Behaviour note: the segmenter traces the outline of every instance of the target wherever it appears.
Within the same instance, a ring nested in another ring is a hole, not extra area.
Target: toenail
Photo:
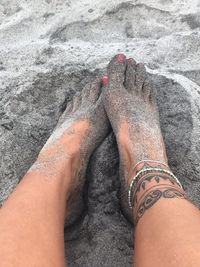
[[[117,61],[122,63],[125,62],[126,58],[126,56],[124,54],[120,54],[116,56]]]
[[[132,58],[128,58],[128,60],[127,58],[128,62],[132,63],[133,61],[134,63],[134,59]]]
[[[102,84],[103,86],[107,86],[109,81],[108,76],[104,76],[102,79]]]

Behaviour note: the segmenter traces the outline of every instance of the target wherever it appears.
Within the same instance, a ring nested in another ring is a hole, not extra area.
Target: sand
[[[114,54],[122,52],[140,62],[145,62],[148,71],[156,83],[162,130],[167,146],[168,155],[171,168],[184,185],[194,203],[200,208],[200,69],[200,2],[196,0],[125,1],[121,0],[108,1],[98,0],[91,1],[37,0],[0,0],[0,163],[0,202],[3,203],[32,164],[51,133],[63,110],[69,103],[75,92],[80,91],[88,80],[98,72],[104,74],[106,65]],[[131,266],[133,249],[132,227],[123,216],[120,210],[118,196],[119,183],[118,170],[118,152],[112,132],[94,154],[91,159],[87,175],[88,185],[87,210],[80,223],[66,231],[66,243],[69,267],[106,267]]]

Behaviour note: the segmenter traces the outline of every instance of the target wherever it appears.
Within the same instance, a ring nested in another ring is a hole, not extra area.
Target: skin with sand
[[[156,100],[156,93],[152,82],[148,77],[143,63],[137,63],[131,58],[127,60],[123,53],[114,57],[109,64],[108,69],[108,76],[103,78],[104,84],[103,97],[104,105],[116,137],[120,156],[120,167],[121,189],[121,200],[122,208],[129,220],[133,221],[132,213],[128,205],[127,191],[133,177],[136,173],[136,171],[130,175],[131,170],[136,163],[142,160],[148,159],[162,162],[167,164],[167,159],[165,147],[160,129],[159,116]]]
[[[93,151],[102,141],[109,131],[109,119],[115,133],[119,149],[120,159],[121,187],[121,201],[124,214],[137,224],[135,230],[135,266],[171,266],[198,266],[200,256],[198,252],[200,238],[198,234],[200,219],[199,211],[187,201],[184,192],[170,173],[168,166],[165,148],[159,124],[159,116],[153,87],[142,64],[138,64],[132,59],[126,60],[125,55],[117,55],[111,61],[108,67],[108,77],[103,79],[103,86],[101,94],[101,84],[99,79],[87,85],[80,95],[75,97],[73,102],[63,114],[54,132],[40,153],[34,165],[24,177],[14,192],[1,209],[0,240],[3,245],[0,251],[2,264],[8,266],[65,266],[64,239],[64,220],[67,219],[68,225],[78,218],[82,210],[77,196],[82,196],[85,173],[89,159]],[[138,175],[146,166],[151,167],[151,172],[145,171],[137,182],[132,203],[133,207],[128,209],[128,198],[122,192],[126,192],[134,175]],[[174,241],[174,230],[178,238]]]
[[[103,104],[101,92],[101,80],[98,76],[95,80],[86,85],[82,92],[76,95],[73,100],[64,112],[59,120],[57,125],[54,131],[43,148],[36,162],[29,171],[29,173],[34,172],[42,172],[49,179],[54,179],[60,171],[60,165],[68,159],[76,158],[73,168],[73,172],[72,176],[76,178],[69,181],[71,190],[69,196],[67,196],[68,208],[69,213],[66,218],[66,226],[70,225],[79,218],[82,213],[84,207],[82,194],[85,178],[86,169],[91,155],[95,149],[105,138],[109,132],[110,126]],[[71,139],[70,145],[64,141]]]
[[[122,209],[126,217],[133,223],[133,215],[128,203],[128,190],[132,178],[142,166],[138,166],[132,173],[131,169],[137,162],[148,159],[155,161],[163,162],[167,167],[167,158],[164,144],[159,122],[159,115],[156,100],[156,93],[152,82],[147,76],[144,64],[137,64],[133,58],[127,60],[123,54],[119,54],[112,59],[107,68],[108,75],[102,79],[103,88],[101,90],[101,80],[98,78],[84,88],[82,92],[75,96],[73,100],[63,114],[58,123],[53,133],[45,145],[40,154],[37,161],[28,172],[41,172],[48,177],[51,178],[58,176],[57,169],[60,171],[60,163],[76,156],[76,160],[73,167],[73,177],[76,177],[70,183],[71,192],[68,197],[68,212],[70,211],[66,218],[66,226],[71,224],[78,219],[83,210],[83,202],[82,193],[85,180],[85,175],[90,156],[94,150],[101,142],[105,138],[109,131],[109,119],[116,137],[118,145],[120,157],[121,198]],[[71,146],[65,144],[65,140],[71,138]],[[158,166],[158,163],[151,163],[152,166]],[[151,144],[155,144],[153,148]]]

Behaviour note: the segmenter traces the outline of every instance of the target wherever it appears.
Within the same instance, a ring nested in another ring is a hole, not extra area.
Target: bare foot
[[[159,163],[152,163],[151,160],[157,161],[167,164],[167,159],[165,147],[160,129],[158,108],[157,107],[155,93],[152,83],[147,76],[145,68],[143,64],[136,64],[135,59],[126,59],[124,55],[121,54],[114,57],[109,64],[108,69],[108,79],[104,78],[103,99],[105,108],[117,139],[120,157],[121,196],[121,200],[122,208],[126,216],[132,221],[133,219],[133,215],[128,205],[128,193],[127,191],[133,177],[140,168],[145,166],[142,163],[136,166],[134,173],[131,172],[133,167],[139,162],[143,160],[150,160],[147,164],[151,166],[157,166]]]
[[[67,206],[66,223],[68,225],[75,221],[80,215],[83,209],[82,191],[85,180],[85,174],[89,159],[95,148],[101,143],[108,133],[109,127],[108,119],[104,109],[101,93],[101,82],[98,77],[96,80],[86,85],[82,92],[75,96],[73,100],[69,105],[62,115],[53,133],[40,153],[36,162],[29,171],[38,171],[50,179],[63,175],[63,186],[67,186],[67,197],[66,195]],[[66,178],[66,161],[69,159],[73,159],[72,164],[72,172]]]

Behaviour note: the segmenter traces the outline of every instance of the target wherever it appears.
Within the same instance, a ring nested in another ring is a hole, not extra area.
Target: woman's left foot
[[[124,54],[118,54],[110,62],[108,66],[108,74],[107,83],[102,94],[105,107],[107,113],[117,140],[120,157],[121,199],[122,208],[125,214],[131,221],[133,220],[132,211],[128,204],[128,189],[133,178],[136,174],[145,164],[139,164],[136,169],[134,167],[138,162],[149,159],[148,166],[159,166],[158,161],[167,165],[167,158],[165,146],[160,128],[159,115],[155,94],[155,90],[153,85],[147,75],[144,65],[140,63],[138,65],[134,59],[127,60]]]
[[[75,221],[81,214],[83,210],[83,203],[82,194],[88,162],[91,155],[95,149],[103,140],[107,136],[109,129],[109,122],[106,114],[104,108],[101,95],[101,80],[98,78],[85,86],[81,93],[77,94],[62,115],[53,133],[50,137],[40,153],[36,162],[28,172],[38,171],[49,178],[54,178],[62,175],[67,189],[66,196],[67,200],[66,225],[68,225]],[[71,169],[71,173],[66,168],[67,164],[65,163],[70,160]],[[68,171],[68,177],[66,177],[67,171]]]

